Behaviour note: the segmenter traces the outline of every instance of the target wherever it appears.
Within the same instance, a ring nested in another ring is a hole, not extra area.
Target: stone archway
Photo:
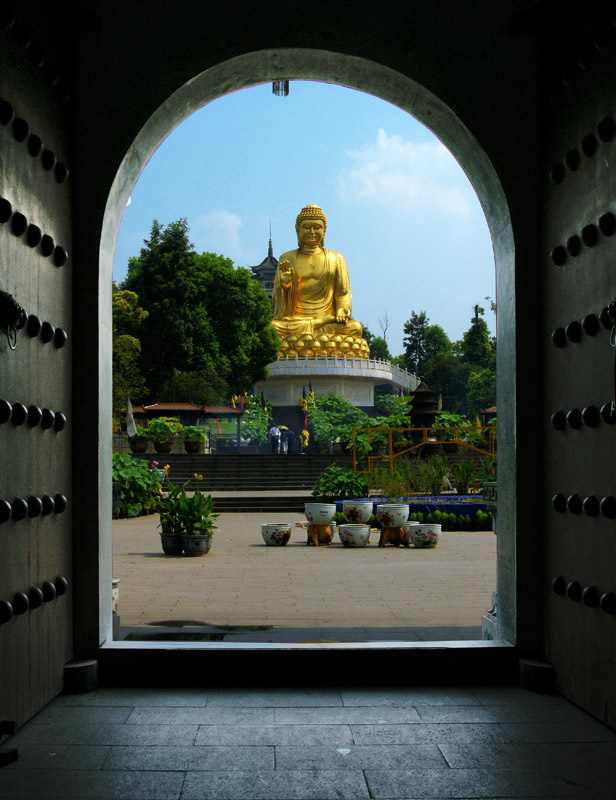
[[[310,49],[261,50],[233,58],[203,72],[176,90],[152,115],[136,136],[117,171],[106,204],[100,246],[100,287],[110,286],[114,246],[123,211],[135,183],[150,157],[172,130],[197,109],[230,92],[282,78],[293,80],[313,80],[338,84],[375,95],[410,113],[433,131],[448,147],[464,169],[480,199],[491,232],[495,256],[497,277],[499,365],[513,360],[515,333],[514,255],[513,234],[508,205],[500,180],[488,156],[468,129],[446,104],[424,87],[398,72],[363,58]],[[500,592],[500,637],[511,642],[515,640],[515,535],[515,503],[513,411],[503,405],[499,420],[499,470],[511,476],[501,491],[500,503],[511,512],[502,518],[499,531],[508,543],[507,552],[499,553],[498,568]],[[110,582],[110,513],[100,508],[99,579],[103,600]],[[499,397],[515,398],[515,375],[511,369],[499,369]],[[110,386],[111,364],[110,349],[102,347],[100,353],[99,376]],[[101,289],[99,312],[110,328],[110,303],[105,289]],[[102,601],[100,640],[110,639],[110,618]],[[107,419],[101,418],[99,441],[107,434]],[[110,478],[102,476],[101,497],[107,491]]]

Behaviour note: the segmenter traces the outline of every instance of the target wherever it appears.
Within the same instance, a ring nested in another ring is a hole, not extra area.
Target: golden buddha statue
[[[362,325],[351,317],[351,295],[347,266],[341,253],[323,248],[327,221],[324,212],[317,205],[306,205],[296,218],[298,249],[286,252],[281,255],[275,277],[273,295],[274,318],[271,323],[281,339],[280,357],[306,356],[311,357],[353,356],[370,357],[366,341],[362,337]]]

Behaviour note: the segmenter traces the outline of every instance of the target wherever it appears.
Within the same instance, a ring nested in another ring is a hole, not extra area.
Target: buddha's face
[[[306,219],[301,222],[298,231],[298,237],[300,242],[309,246],[315,246],[321,243],[324,238],[325,230],[325,225],[322,220],[314,219]]]

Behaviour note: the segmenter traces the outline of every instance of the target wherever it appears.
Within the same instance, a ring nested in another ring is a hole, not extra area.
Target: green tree
[[[272,317],[271,305],[267,294],[245,268],[236,269],[230,259],[211,253],[197,254],[189,240],[187,219],[181,219],[164,227],[154,219],[149,239],[145,240],[139,256],[130,259],[128,274],[122,288],[136,292],[149,314],[142,339],[142,365],[154,396],[175,380],[175,372],[215,374],[227,383],[231,390],[238,391],[267,376],[267,364],[276,359],[278,351],[278,337],[269,323]]]
[[[144,398],[147,390],[146,384],[141,372],[140,366],[141,344],[139,338],[149,314],[138,303],[138,296],[134,292],[118,290],[115,286],[112,297],[112,324],[113,336],[112,353],[113,375],[112,401],[114,412],[126,406],[128,396],[133,400]]]
[[[173,374],[162,386],[156,395],[160,402],[192,402],[198,405],[209,405],[228,404],[230,392],[227,382],[219,375],[214,367],[207,365],[204,369],[196,371],[186,371],[174,370]]]
[[[390,361],[391,357],[386,340],[382,337],[378,336],[374,336],[370,345],[370,357],[372,358]]]
[[[471,320],[471,326],[463,335],[460,349],[462,360],[473,365],[484,368],[494,368],[494,352],[491,344],[489,332],[487,324],[483,318],[484,310],[481,306],[475,306],[475,315]]]
[[[363,331],[362,336],[366,341],[369,347],[371,347],[371,344],[374,338],[374,336],[366,324],[362,323],[361,322]]]
[[[143,399],[147,391],[145,381],[140,372],[140,367],[139,363],[141,351],[141,346],[139,340],[129,335],[122,335],[113,338],[112,352],[113,368],[113,378],[112,401],[114,411],[125,408],[129,397],[133,401]]]
[[[425,366],[428,360],[440,353],[450,353],[452,350],[452,345],[448,336],[444,330],[439,324],[429,325],[425,332],[424,343],[425,354],[420,366],[421,370],[425,370]]]
[[[451,352],[441,351],[428,360],[424,367],[424,377],[429,387],[442,396],[443,408],[451,412],[461,413],[466,398],[468,378],[472,370],[472,365],[463,362]]]
[[[403,343],[405,347],[405,367],[412,372],[417,373],[425,356],[425,336],[429,321],[425,311],[422,311],[418,314],[413,311],[410,318],[404,323],[404,334]]]
[[[475,417],[481,410],[495,405],[496,401],[496,376],[494,371],[490,369],[484,368],[476,371],[472,371],[468,377],[466,402],[467,404],[467,413],[470,418]]]

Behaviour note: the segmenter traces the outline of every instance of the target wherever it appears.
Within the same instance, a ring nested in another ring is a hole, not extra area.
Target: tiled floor
[[[403,688],[397,689],[301,690],[101,690],[85,695],[58,697],[5,744],[19,748],[19,761],[0,770],[0,798],[136,800],[260,800],[398,798],[406,800],[436,798],[583,798],[604,800],[616,798],[616,734],[560,697],[534,694],[515,688]]]

